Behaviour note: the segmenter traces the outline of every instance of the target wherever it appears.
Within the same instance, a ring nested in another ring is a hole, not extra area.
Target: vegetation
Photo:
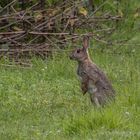
[[[138,140],[140,136],[139,130],[140,128],[140,97],[139,93],[140,89],[140,81],[139,77],[140,73],[139,69],[140,67],[140,53],[134,52],[130,54],[118,54],[102,53],[95,48],[91,48],[90,53],[93,59],[103,70],[107,72],[110,79],[111,79],[117,94],[116,102],[109,105],[102,109],[98,110],[92,106],[89,100],[88,95],[84,96],[81,94],[79,84],[76,78],[75,69],[77,64],[70,61],[67,53],[57,53],[54,58],[45,62],[39,59],[33,59],[34,68],[28,69],[22,69],[17,66],[14,68],[6,68],[1,66],[0,91],[0,104],[1,108],[0,113],[0,130],[1,139],[73,139],[103,139],[107,140],[110,138],[114,140],[118,140],[131,139]]]
[[[139,5],[139,0],[130,0],[127,5],[124,0],[120,8],[120,12],[126,19],[118,23],[118,28],[111,36],[110,40],[116,41],[122,39],[127,40],[124,44],[120,44],[106,45],[91,39],[90,55],[93,61],[103,69],[107,74],[110,80],[111,80],[116,91],[116,101],[109,104],[104,108],[97,109],[89,102],[88,94],[84,96],[82,95],[75,71],[76,69],[76,63],[70,60],[68,56],[71,49],[71,46],[61,52],[57,51],[52,57],[45,60],[38,58],[32,58],[33,67],[29,68],[22,68],[16,65],[9,65],[10,62],[6,59],[1,60],[0,65],[1,72],[0,75],[0,139],[3,140],[26,140],[30,139],[41,140],[50,140],[54,139],[59,140],[81,140],[109,140],[107,139],[116,140],[140,140],[140,70],[140,54],[139,43],[140,33],[138,32],[140,20]],[[109,1],[111,5],[113,1]]]

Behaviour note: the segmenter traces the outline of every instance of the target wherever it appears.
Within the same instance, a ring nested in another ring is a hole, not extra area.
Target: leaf
[[[121,17],[123,17],[123,13],[122,10],[121,11],[119,8],[118,13]]]
[[[135,9],[134,18],[139,18],[140,16],[140,8],[137,8],[136,11]]]
[[[82,7],[79,8],[79,13],[85,15],[83,16],[87,16],[88,13],[86,9]]]
[[[140,16],[138,12],[134,14],[134,18],[138,18]]]
[[[35,12],[34,19],[35,17],[35,22],[37,22],[43,19],[43,16],[41,12],[37,12],[36,14]]]
[[[46,10],[49,11],[46,13],[50,16],[49,17],[57,15],[61,10],[61,9],[57,7],[54,9],[50,9]]]
[[[75,19],[70,19],[69,21],[71,26],[73,26],[75,23]]]
[[[47,26],[49,30],[52,30],[53,26],[55,23],[54,22],[50,20],[49,22],[48,20]]]
[[[22,29],[16,26],[15,26],[12,28],[16,31],[22,31]]]

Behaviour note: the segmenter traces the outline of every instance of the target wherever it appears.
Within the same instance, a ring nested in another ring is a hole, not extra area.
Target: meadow
[[[87,140],[140,140],[140,65],[140,57],[139,48],[133,50],[129,52],[125,52],[125,46],[115,51],[116,53],[112,52],[112,49],[106,49],[102,52],[96,46],[90,48],[90,53],[92,60],[106,72],[116,91],[116,101],[109,104],[104,108],[96,109],[90,102],[88,95],[83,96],[80,89],[79,82],[76,75],[76,62],[69,60],[68,54],[70,50],[66,50],[62,53],[56,53],[53,58],[48,59],[44,61],[38,58],[32,58],[33,68],[20,68],[19,66],[11,67],[5,67],[0,65],[1,72],[0,75],[0,140],[7,140],[47,140],[51,139],[58,140],[76,140],[80,139]],[[5,62],[1,61],[1,65]]]
[[[70,48],[55,53],[52,57],[45,60],[38,58],[32,58],[33,68],[21,68],[20,66],[14,65],[10,67],[7,67],[9,63],[8,60],[0,60],[0,140],[140,140],[140,31],[140,13],[139,0],[122,0],[118,6],[118,12],[119,16],[124,17],[122,21],[118,23],[118,27],[111,36],[104,37],[113,42],[120,40],[126,40],[126,45],[113,45],[108,46],[98,42],[93,41],[89,50],[90,55],[92,59],[108,76],[116,92],[116,100],[102,108],[97,109],[90,102],[88,94],[83,97],[80,86],[76,73],[77,63],[69,59],[69,52]],[[114,5],[117,1],[108,0],[107,4],[104,8],[105,11],[110,9],[114,14],[117,10]],[[102,22],[104,28],[112,28],[114,23],[106,23]],[[49,4],[53,4],[56,0],[49,0]],[[8,2],[3,0],[0,3]],[[96,1],[98,5],[98,2],[103,2],[104,1]]]

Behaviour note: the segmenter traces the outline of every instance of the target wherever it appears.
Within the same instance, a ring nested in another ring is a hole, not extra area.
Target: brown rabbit
[[[88,51],[89,43],[89,39],[86,35],[83,40],[83,46],[82,48],[78,48],[73,51],[72,52],[70,55],[70,59],[72,59],[78,61],[78,66],[77,73],[80,78],[81,82],[81,88],[84,96],[87,92],[91,95],[90,96],[91,102],[97,106],[104,106],[106,102],[110,99],[114,99],[115,97],[115,92],[111,84],[107,78],[104,72],[92,62],[89,56]]]

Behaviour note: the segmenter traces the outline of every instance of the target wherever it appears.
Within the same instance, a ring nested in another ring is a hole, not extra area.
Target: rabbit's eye
[[[80,50],[77,50],[77,53],[80,53]]]

